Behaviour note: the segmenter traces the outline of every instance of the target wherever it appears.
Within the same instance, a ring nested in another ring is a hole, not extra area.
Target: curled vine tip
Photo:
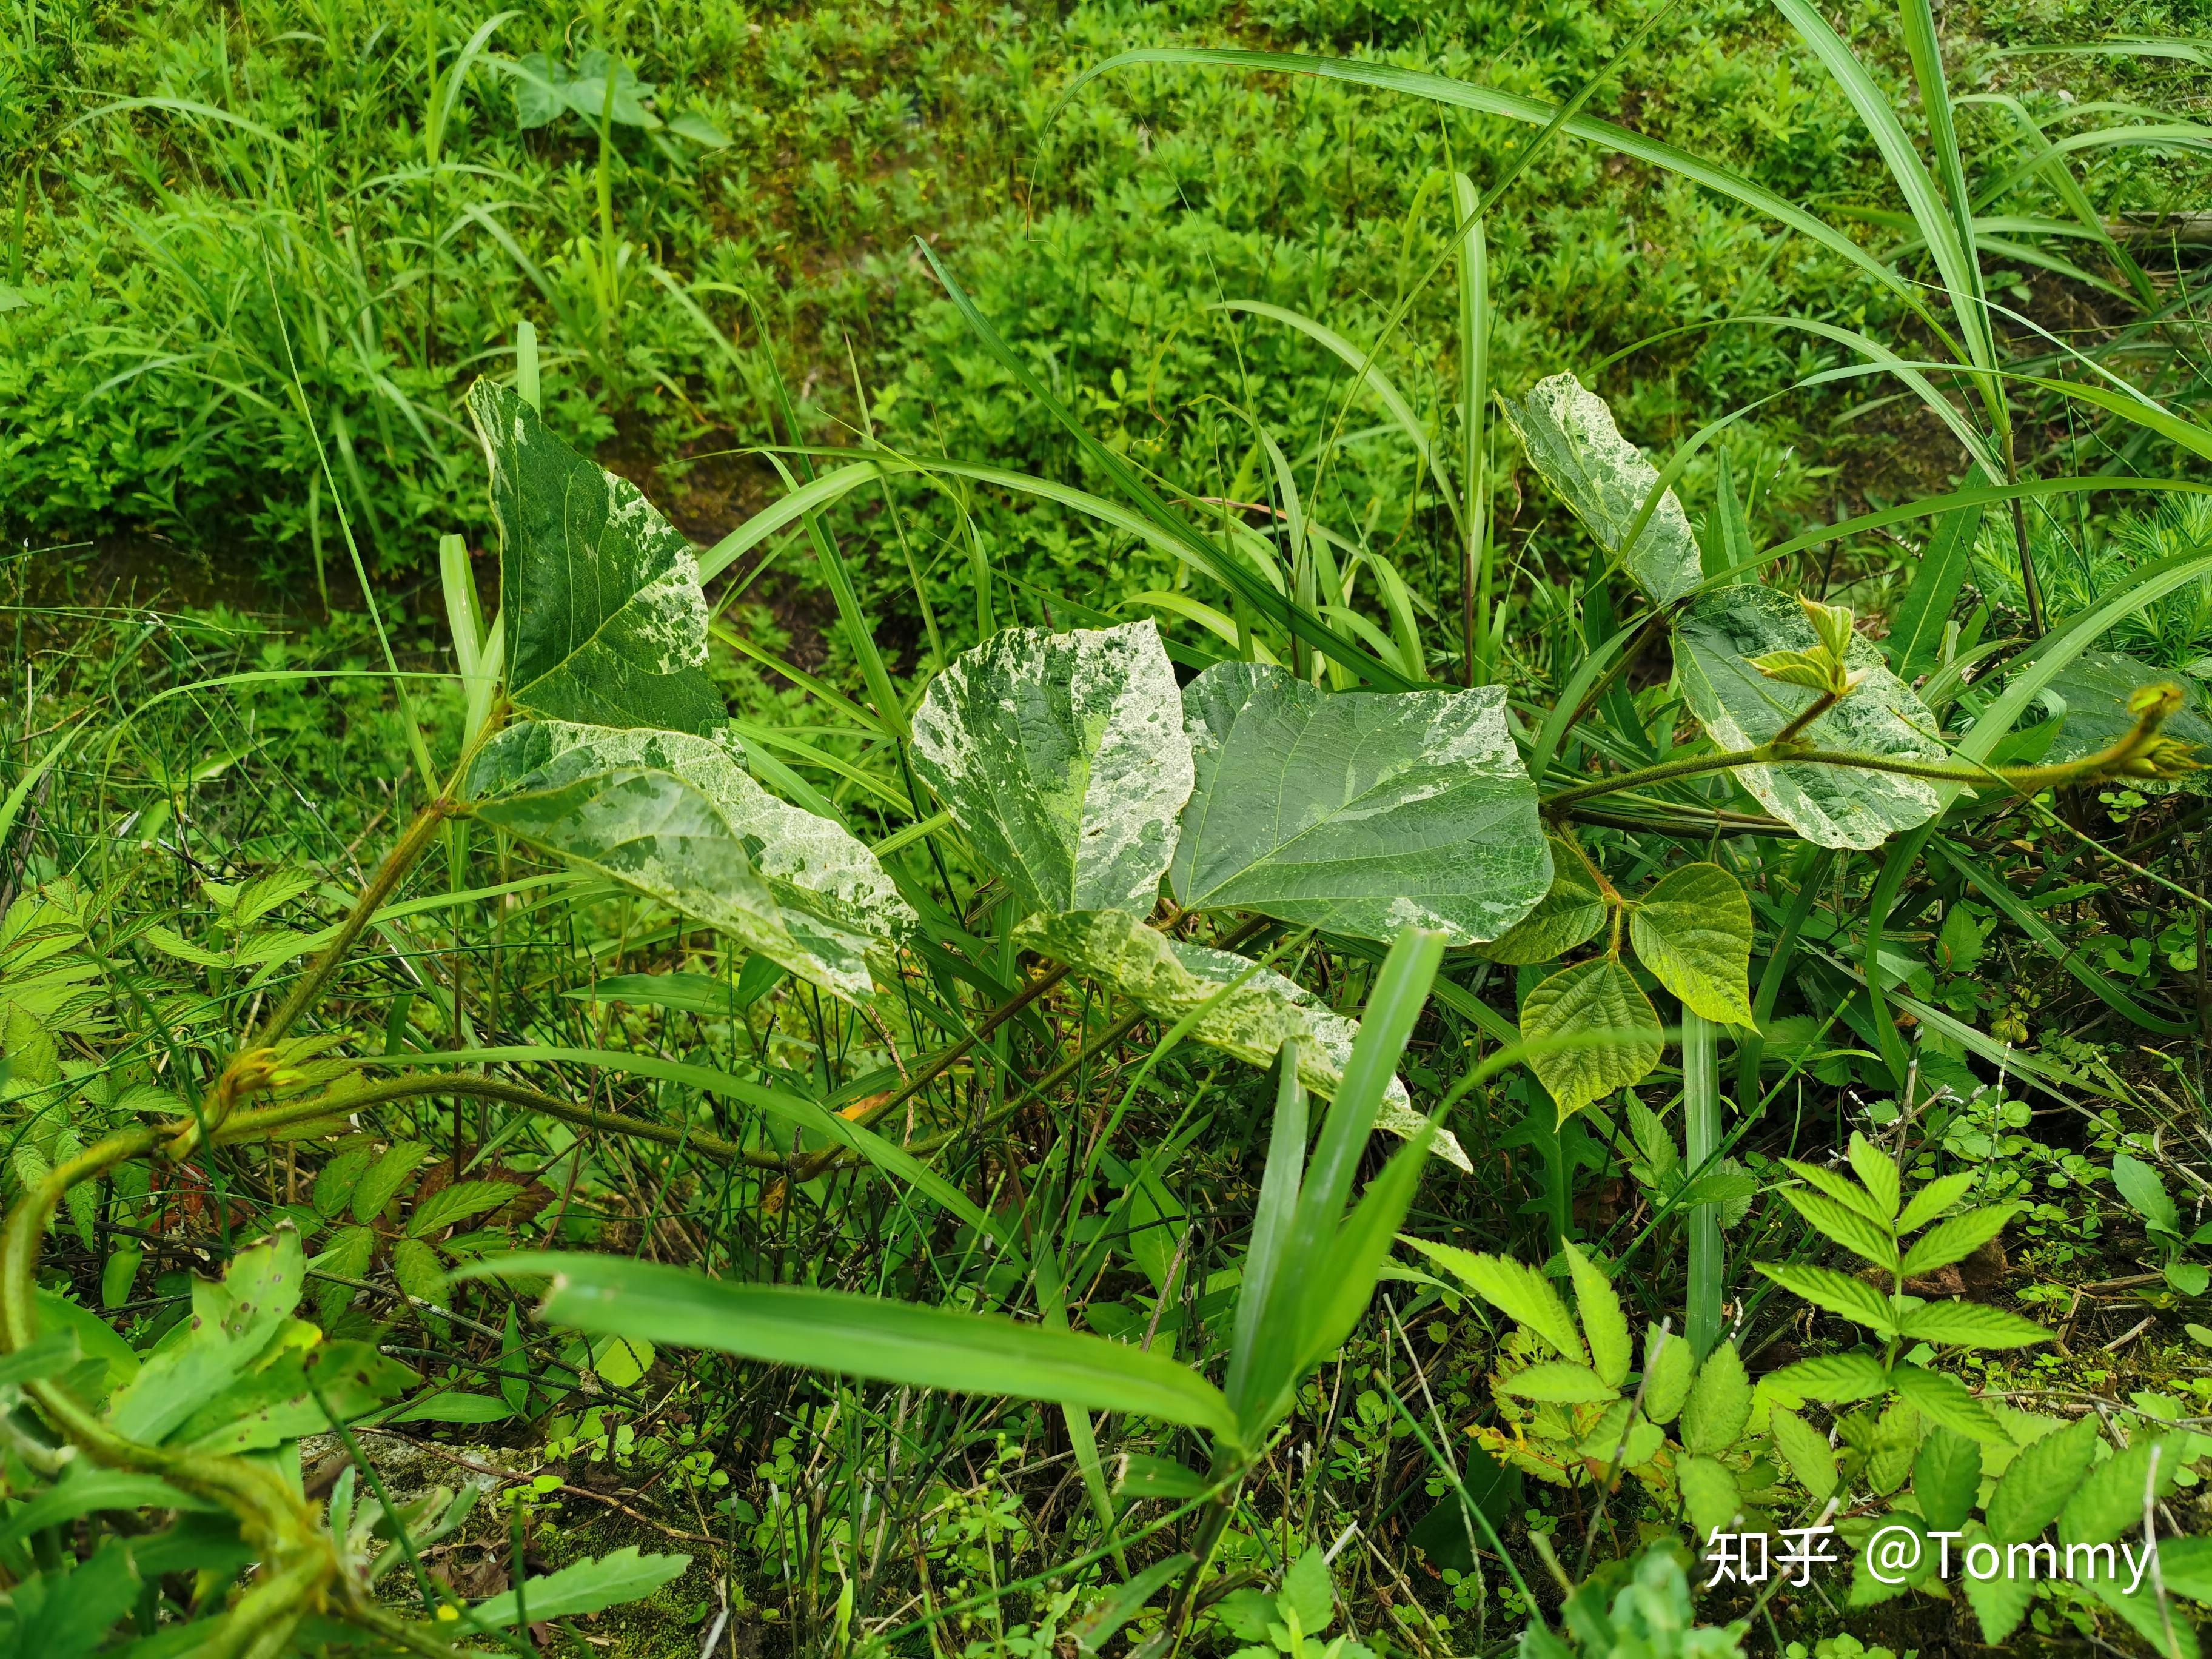
[[[2136,716],[2136,726],[2109,754],[2112,757],[2110,769],[2098,775],[2177,780],[2204,767],[2195,757],[2194,745],[2160,732],[2163,723],[2184,707],[2187,699],[2182,689],[2170,682],[2140,688],[2129,697],[2128,710]]]

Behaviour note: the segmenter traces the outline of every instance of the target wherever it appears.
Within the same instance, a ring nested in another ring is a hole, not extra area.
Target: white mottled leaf
[[[1690,592],[1702,579],[1700,554],[1684,510],[1671,489],[1662,497],[1640,532],[1635,548],[1624,556],[1622,544],[1659,473],[1638,447],[1620,435],[1607,404],[1569,373],[1539,381],[1524,400],[1499,399],[1532,465],[1613,558],[1656,603],[1664,604]]]
[[[900,935],[917,920],[871,852],[836,823],[772,797],[749,775],[729,750],[712,739],[675,732],[611,729],[547,721],[509,728],[489,744],[471,774],[479,817],[532,845],[586,865],[729,934],[802,977],[845,997],[864,1001],[872,988],[866,957]]]
[[[693,549],[633,485],[580,455],[546,430],[535,410],[513,391],[479,379],[466,397],[491,469],[491,502],[501,529],[502,623],[507,647],[507,691],[514,708],[532,716],[619,727],[660,727],[700,732],[727,715],[706,672],[708,615]]]
[[[1152,913],[1173,844],[1176,818],[1190,793],[1193,768],[1175,676],[1153,623],[1147,620],[1104,630],[1007,629],[960,657],[933,682],[914,718],[915,763],[989,867],[1003,877],[1028,909],[1054,912],[1119,909],[1141,916]]]
[[[1816,698],[1814,691],[1763,677],[1747,659],[1774,650],[1811,648],[1814,632],[1794,599],[1757,585],[1723,588],[1694,600],[1675,623],[1675,682],[1697,719],[1723,750],[1750,749],[1773,739]],[[1784,763],[1738,769],[1734,776],[1764,805],[1810,842],[1826,847],[1869,848],[1933,816],[1939,804],[1934,785],[1912,778],[1832,764]],[[1872,644],[1855,637],[1845,656],[1847,668],[1864,675],[1856,689],[1810,724],[1801,738],[1823,750],[1941,763],[1948,757],[1935,737],[1936,720],[1916,695],[1889,672]]]
[[[1329,1010],[1295,981],[1232,953],[1171,939],[1124,911],[1107,910],[1028,918],[1015,929],[1015,943],[1069,964],[1109,986],[1163,1021],[1177,1021],[1241,977],[1245,981],[1209,1011],[1190,1034],[1196,1039],[1256,1066],[1272,1065],[1285,1039],[1298,1039],[1298,1077],[1312,1092],[1333,1100],[1350,1057],[1359,1024]],[[1407,1139],[1425,1121],[1413,1109],[1403,1082],[1393,1077],[1376,1115],[1376,1127]],[[1455,1137],[1439,1131],[1433,1144],[1434,1153],[1467,1171],[1472,1168]]]
[[[1176,900],[1188,908],[1237,908],[1361,938],[1392,939],[1407,925],[1443,932],[1455,945],[1494,939],[1526,915],[1552,885],[1552,860],[1537,814],[1537,795],[1505,727],[1503,690],[1327,694],[1273,665],[1231,660],[1208,668],[1183,693],[1197,773],[1170,873]]]

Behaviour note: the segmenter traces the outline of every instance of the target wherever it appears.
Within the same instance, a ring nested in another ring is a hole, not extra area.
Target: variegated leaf
[[[1175,675],[1152,621],[1103,630],[1006,629],[957,659],[931,686],[914,719],[915,765],[969,837],[986,865],[1004,878],[1027,910],[1059,912],[1114,909],[1149,915],[1173,846],[1176,820],[1192,789],[1192,763]]]
[[[479,379],[466,398],[490,466],[492,505],[501,529],[502,623],[507,647],[507,693],[514,708],[528,715],[619,727],[661,727],[696,732],[726,718],[726,710],[706,674],[708,620],[695,551],[632,484],[596,465],[548,432],[533,407],[511,390]]]
[[[1620,434],[1608,405],[1570,373],[1540,381],[1522,401],[1502,397],[1501,403],[1533,466],[1612,557],[1656,603],[1665,604],[1693,589],[1702,579],[1700,554],[1686,514],[1671,489],[1662,496],[1638,535],[1635,547],[1624,554],[1623,542],[1659,474],[1640,450]]]
[[[1016,943],[1067,963],[1110,987],[1163,1021],[1178,1021],[1241,979],[1243,982],[1209,1009],[1190,1033],[1194,1038],[1256,1066],[1271,1065],[1286,1040],[1298,1040],[1298,1077],[1315,1094],[1334,1099],[1358,1030],[1358,1022],[1332,1012],[1295,981],[1231,953],[1171,939],[1124,911],[1104,910],[1030,918],[1016,927]],[[1376,1127],[1407,1139],[1422,1126],[1402,1082],[1393,1077],[1376,1119]],[[1471,1173],[1471,1164],[1454,1136],[1439,1131],[1433,1143],[1434,1154]]]
[[[732,936],[802,977],[847,998],[864,1001],[872,988],[867,957],[898,937],[918,920],[870,851],[839,825],[769,795],[746,773],[731,751],[712,739],[674,732],[611,729],[547,721],[511,727],[489,744],[471,774],[479,817],[531,844],[589,866]]]
[[[1763,586],[1747,585],[1723,588],[1696,599],[1675,623],[1675,683],[1708,735],[1723,750],[1751,750],[1778,737],[1819,695],[1809,689],[1765,678],[1750,659],[1777,649],[1808,649],[1816,643],[1814,631],[1794,599]],[[1869,848],[1933,816],[1939,802],[1934,786],[1917,779],[1845,766],[1799,763],[1739,768],[1733,775],[1765,806],[1808,840],[1826,847]],[[1846,652],[1846,667],[1863,676],[1855,690],[1807,726],[1800,738],[1822,750],[1901,760],[1942,763],[1946,758],[1935,718],[1916,696],[1884,667],[1873,645],[1855,637]]]

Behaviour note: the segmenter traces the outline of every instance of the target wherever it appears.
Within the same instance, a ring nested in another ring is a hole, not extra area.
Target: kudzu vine
[[[1705,842],[1733,833],[1791,834],[1825,848],[1870,848],[1931,822],[1965,791],[1996,801],[2110,778],[2173,779],[2197,765],[2189,745],[2163,732],[2185,701],[2177,687],[2148,682],[2126,695],[2119,735],[2087,753],[2017,767],[1954,758],[1930,711],[1856,629],[1850,611],[1707,575],[1683,510],[1594,396],[1564,375],[1504,407],[1531,462],[1644,595],[1673,644],[1677,687],[1709,744],[1595,775],[1559,765],[1563,744],[1641,648],[1626,649],[1530,743],[1500,686],[1334,691],[1328,645],[1309,641],[1288,669],[1248,650],[1180,681],[1154,625],[998,632],[945,668],[920,700],[901,758],[943,807],[912,802],[921,828],[973,860],[1016,914],[1012,939],[1048,963],[855,1118],[719,1073],[669,1069],[815,1132],[820,1145],[786,1155],[604,1111],[472,1069],[364,1077],[388,1061],[337,1060],[339,1035],[295,1036],[411,870],[457,826],[474,821],[705,926],[872,1018],[877,986],[898,981],[903,953],[947,925],[819,799],[797,805],[767,789],[705,673],[709,614],[694,551],[635,489],[560,444],[517,392],[480,381],[468,400],[486,448],[501,539],[499,622],[463,653],[491,689],[460,764],[399,838],[325,946],[214,1079],[188,1120],[112,1134],[29,1188],[0,1234],[0,1352],[29,1354],[41,1338],[33,1292],[40,1243],[64,1194],[133,1159],[176,1165],[213,1149],[316,1139],[363,1108],[420,1096],[472,1097],[805,1182],[842,1158],[869,1161],[989,1231],[988,1218],[923,1163],[951,1132],[898,1145],[871,1129],[1069,975],[1095,981],[1129,1010],[999,1113],[1041,1097],[1146,1018],[1259,1066],[1287,1053],[1285,1090],[1363,1093],[1359,1119],[1464,1165],[1455,1140],[1413,1112],[1393,1064],[1361,1051],[1362,1028],[1237,948],[1267,930],[1465,947],[1508,965],[1559,962],[1602,934],[1599,954],[1554,970],[1522,999],[1521,1054],[1565,1117],[1648,1076],[1667,1036],[1626,951],[1698,1021],[1757,1029],[1748,971],[1753,916],[1741,882],[1711,860],[1675,866],[1635,896],[1619,891],[1578,837],[1595,826]],[[25,1452],[52,1472],[71,1457],[151,1474],[231,1511],[264,1564],[205,1653],[273,1656],[309,1611],[331,1610],[414,1653],[449,1656],[438,1633],[377,1605],[314,1510],[270,1470],[238,1457],[184,1455],[118,1433],[51,1374],[25,1383],[61,1444]],[[1583,1468],[1632,1417],[1641,1437],[1610,1462],[1652,1456],[1681,1394],[1693,1403],[1690,1446],[1724,1453],[1741,1427],[1740,1368],[1650,1340],[1668,1409],[1624,1410],[1628,1336],[1595,1272],[1570,1250],[1583,1326],[1526,1270],[1492,1260],[1449,1262],[1561,1357],[1500,1375],[1500,1390],[1559,1407],[1554,1429]],[[1267,1373],[1268,1396],[1224,1423],[1215,1491],[1232,1490],[1313,1344]],[[1746,1466],[1685,1456],[1680,1479],[1701,1513]],[[1271,569],[1228,530],[1208,556],[1262,593]],[[1741,785],[1762,811],[1664,793],[1715,778]],[[1697,1427],[1691,1360],[1712,1377],[1722,1427]],[[1775,1272],[1785,1287],[1833,1306],[1835,1285]],[[1939,1387],[1891,1367],[1882,1378],[1932,1398]],[[1341,1214],[1351,1166],[1325,1176]],[[1303,1092],[1285,1119],[1304,1146]],[[1339,1342],[1364,1299],[1322,1334]]]

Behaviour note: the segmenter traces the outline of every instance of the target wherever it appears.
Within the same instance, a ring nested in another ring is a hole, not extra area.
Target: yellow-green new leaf
[[[1583,1334],[1589,1346],[1595,1372],[1605,1383],[1617,1388],[1625,1381],[1632,1364],[1632,1346],[1627,1323],[1620,1299],[1607,1275],[1570,1241],[1562,1244],[1575,1291],[1577,1312]]]
[[[1978,1178],[1978,1171],[1967,1170],[1931,1180],[1917,1191],[1897,1220],[1897,1231],[1900,1236],[1910,1234],[1940,1216],[1969,1192]]]
[[[1711,1457],[1690,1455],[1680,1459],[1676,1470],[1678,1485],[1686,1510],[1700,1536],[1729,1529],[1742,1510],[1742,1503],[1735,1477],[1726,1467]]]
[[[1854,1130],[1849,1142],[1847,1154],[1851,1168],[1879,1212],[1879,1218],[1886,1224],[1895,1219],[1900,1204],[1901,1185],[1899,1172],[1894,1158],[1871,1142],[1863,1133]]]
[[[1534,1364],[1499,1381],[1496,1385],[1497,1391],[1540,1402],[1579,1404],[1607,1401],[1616,1399],[1620,1391],[1588,1366],[1558,1361]]]
[[[467,1276],[550,1275],[552,1282],[540,1312],[546,1320],[591,1333],[629,1337],[914,1386],[1006,1395],[1130,1413],[1200,1428],[1234,1444],[1238,1429],[1224,1398],[1199,1374],[1160,1353],[1081,1333],[1018,1324],[1009,1319],[796,1286],[716,1281],[679,1268],[582,1252],[544,1252],[497,1259],[468,1268]]]
[[[1679,1333],[1663,1331],[1656,1326],[1648,1328],[1644,1347],[1644,1379],[1643,1384],[1643,1413],[1652,1423],[1669,1423],[1681,1411],[1688,1397],[1695,1375],[1695,1359],[1687,1340]]]
[[[1522,1002],[1521,1026],[1524,1039],[1558,1037],[1583,1039],[1533,1056],[1529,1066],[1555,1101],[1560,1122],[1599,1098],[1642,1080],[1656,1066],[1663,1051],[1662,1026],[1650,1000],[1626,967],[1609,957],[1600,957],[1565,969],[1533,987]]]
[[[1708,1355],[1699,1369],[1681,1413],[1681,1444],[1691,1452],[1714,1453],[1726,1449],[1740,1437],[1747,1421],[1753,1403],[1753,1389],[1739,1352],[1732,1340],[1721,1343]]]
[[[1777,1407],[1769,1413],[1768,1431],[1796,1478],[1817,1503],[1826,1499],[1838,1484],[1839,1473],[1836,1453],[1826,1437],[1790,1410]]]
[[[1753,1024],[1747,975],[1753,936],[1751,906],[1740,881],[1717,864],[1698,863],[1673,870],[1655,884],[1630,912],[1629,932],[1638,957],[1657,979],[1690,1009],[1713,1022],[1748,1026]]]
[[[1455,1276],[1500,1311],[1540,1338],[1563,1358],[1580,1364],[1586,1358],[1583,1341],[1564,1302],[1548,1280],[1539,1271],[1512,1259],[1408,1237],[1406,1241]]]

